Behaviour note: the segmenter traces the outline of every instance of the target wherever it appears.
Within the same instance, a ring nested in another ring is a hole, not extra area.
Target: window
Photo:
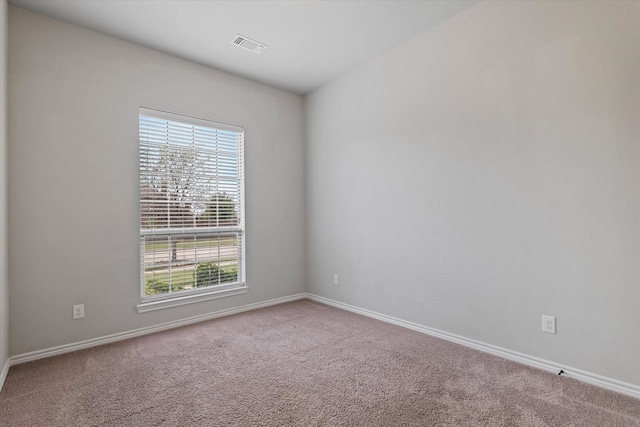
[[[216,297],[246,287],[244,277],[244,242],[243,131],[241,127],[148,109],[141,107],[139,117],[140,226],[141,304],[137,308],[151,309],[155,302],[171,299],[186,303],[189,298],[200,300],[202,296]]]

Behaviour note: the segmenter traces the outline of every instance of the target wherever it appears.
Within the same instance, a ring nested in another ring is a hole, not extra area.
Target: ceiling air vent
[[[263,52],[268,46],[266,45],[238,34],[230,43],[250,51],[259,54]]]

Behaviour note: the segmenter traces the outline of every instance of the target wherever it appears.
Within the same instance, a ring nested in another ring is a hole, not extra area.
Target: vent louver
[[[230,43],[238,46],[242,48],[258,54],[262,53],[268,46],[264,44],[248,38],[239,34],[237,34],[235,38]]]

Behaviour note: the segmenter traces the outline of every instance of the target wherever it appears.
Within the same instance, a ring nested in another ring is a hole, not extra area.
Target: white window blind
[[[158,298],[191,292],[240,286],[244,285],[244,217],[243,128],[236,126],[149,109],[141,108],[139,116],[140,225],[141,294],[143,298]]]

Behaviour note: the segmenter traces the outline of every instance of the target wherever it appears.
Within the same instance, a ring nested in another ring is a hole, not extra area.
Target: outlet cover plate
[[[73,319],[77,319],[84,318],[84,304],[73,305]]]
[[[547,333],[556,334],[556,319],[554,316],[542,315],[542,331]]]

